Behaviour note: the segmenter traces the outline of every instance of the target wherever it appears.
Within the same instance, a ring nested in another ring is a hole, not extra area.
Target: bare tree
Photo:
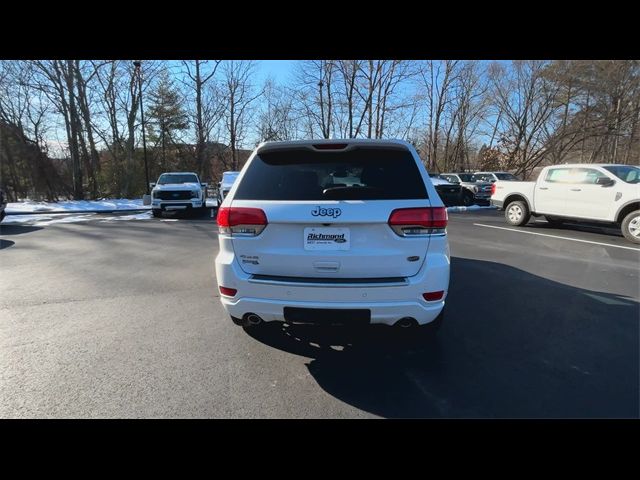
[[[335,95],[334,81],[337,70],[335,60],[312,60],[300,62],[296,75],[296,89],[303,114],[308,116],[309,120],[308,129],[310,130],[309,137],[317,136],[316,127],[320,129],[319,136],[326,139],[333,137],[335,129],[334,109]]]
[[[544,72],[549,62],[539,61],[514,61],[509,71],[495,70],[491,80],[494,100],[502,113],[501,123],[498,127],[500,138],[499,144],[507,159],[506,168],[515,170],[516,176],[521,174],[525,176],[543,160],[549,147],[548,123],[558,108],[558,87],[548,80]]]
[[[298,119],[294,110],[292,93],[286,89],[277,85],[272,80],[268,80],[265,84],[262,109],[258,116],[258,133],[260,141],[284,141],[293,140],[296,136]]]
[[[458,73],[458,68],[460,61],[453,60],[437,61],[429,60],[424,63],[420,71],[428,115],[427,120],[426,159],[428,169],[431,170],[437,168],[438,153],[441,131],[445,110],[452,99],[452,85],[456,80]]]
[[[251,80],[255,66],[255,62],[247,61],[225,61],[222,68],[223,80],[221,89],[225,103],[224,117],[228,136],[231,155],[231,168],[237,171],[239,164],[238,149],[242,146],[248,122],[247,114],[254,101],[262,95],[263,90],[258,90]]]
[[[185,82],[194,97],[194,110],[191,116],[195,129],[196,144],[195,149],[195,154],[197,169],[202,178],[207,178],[211,177],[210,163],[206,161],[206,147],[213,129],[221,117],[224,106],[217,97],[219,92],[215,84],[215,76],[221,61],[194,60],[181,62],[184,68],[189,81]]]

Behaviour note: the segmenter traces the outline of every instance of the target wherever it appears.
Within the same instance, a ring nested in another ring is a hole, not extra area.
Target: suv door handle
[[[539,187],[540,190],[548,190],[548,187]]]
[[[572,191],[577,192],[582,190],[578,188],[573,188],[569,190]]]

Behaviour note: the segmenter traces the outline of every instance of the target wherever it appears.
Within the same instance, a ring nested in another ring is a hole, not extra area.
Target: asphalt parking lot
[[[614,232],[591,227],[550,228],[543,220],[521,228],[508,228],[497,211],[450,213],[451,281],[444,325],[433,342],[419,334],[406,338],[385,327],[362,330],[277,325],[250,334],[232,324],[220,306],[212,264],[218,249],[215,224],[211,218],[118,221],[97,219],[84,222],[44,226],[0,225],[0,418],[15,417],[344,418],[376,417],[519,418],[636,418],[640,416],[639,390],[640,248]]]

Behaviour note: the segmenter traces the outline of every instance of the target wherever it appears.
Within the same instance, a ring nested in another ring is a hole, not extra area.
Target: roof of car
[[[160,175],[171,174],[171,175],[178,174],[187,174],[196,175],[197,177],[197,173],[193,172],[165,172]]]
[[[600,163],[572,163],[570,164],[564,164],[550,165],[547,167],[562,167],[577,168],[600,167],[606,167],[615,166],[619,167],[624,166],[633,166],[637,168],[639,167],[635,165],[614,164]]]

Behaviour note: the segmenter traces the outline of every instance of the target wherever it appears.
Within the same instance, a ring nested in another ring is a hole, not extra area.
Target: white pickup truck
[[[149,184],[152,188],[152,211],[154,217],[160,217],[163,211],[192,211],[196,210],[201,211],[206,207],[206,193],[207,183],[201,183],[197,174],[192,172],[168,172],[160,175],[157,182]]]
[[[625,238],[635,243],[640,243],[640,167],[628,165],[596,164],[565,164],[545,167],[535,182],[509,181],[496,181],[492,187],[491,204],[505,211],[506,222],[517,227],[526,224],[532,216],[544,216],[550,224],[558,225],[567,220],[610,223],[619,225]]]
[[[223,176],[221,181],[218,185],[217,202],[217,206],[219,207],[235,182],[237,178],[240,173],[239,171],[227,171],[223,172]]]

